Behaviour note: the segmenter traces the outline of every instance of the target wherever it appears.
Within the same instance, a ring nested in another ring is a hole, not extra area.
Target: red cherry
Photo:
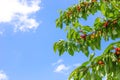
[[[100,65],[104,65],[104,63],[101,59],[100,61],[98,61],[99,66]]]
[[[84,39],[86,38],[86,34],[82,34],[80,37]]]
[[[118,51],[115,52],[116,55],[120,55],[120,52]]]
[[[115,51],[118,51],[118,48],[115,48]]]
[[[103,25],[103,27],[107,27],[108,26],[108,22],[105,22]]]
[[[120,51],[120,48],[118,48],[118,51]]]

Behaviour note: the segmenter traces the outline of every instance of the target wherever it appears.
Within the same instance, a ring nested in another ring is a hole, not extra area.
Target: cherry
[[[118,57],[120,54],[120,48],[115,48],[115,53]]]
[[[86,38],[86,34],[82,34],[80,37],[84,39]]]
[[[120,58],[118,58],[117,61],[120,62]]]
[[[115,48],[116,51],[118,51],[118,48]]]
[[[118,51],[114,53],[117,55],[120,55],[120,52]]]
[[[99,66],[100,65],[104,65],[104,63],[101,59],[100,61],[98,61]]]
[[[120,51],[120,48],[118,48],[118,51]]]
[[[94,39],[95,38],[95,34],[92,34],[91,37],[91,39]]]
[[[67,13],[67,17],[71,17],[69,16],[73,13],[70,11],[68,12]]]
[[[79,13],[81,8],[81,7],[78,5],[76,8]]]
[[[108,22],[105,22],[103,25],[103,27],[107,27],[108,26]]]
[[[120,48],[115,48],[115,51],[120,51]]]

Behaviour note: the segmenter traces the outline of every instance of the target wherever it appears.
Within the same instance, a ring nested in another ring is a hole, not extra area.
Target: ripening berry
[[[95,38],[95,34],[93,34],[90,36],[92,40],[93,39]]]
[[[118,51],[115,53],[118,55],[120,55],[120,52]]]
[[[73,13],[70,11],[69,12],[68,11],[66,15],[68,16],[66,17],[71,17],[69,16]]]
[[[100,65],[104,65],[104,63],[101,59],[100,61],[98,61],[99,66]]]
[[[116,51],[118,51],[118,48],[115,48]]]
[[[76,8],[79,13],[81,8],[81,7],[78,5]]]
[[[108,22],[105,22],[103,25],[103,27],[107,27],[108,26]]]
[[[120,62],[120,58],[118,58],[117,61]]]
[[[118,48],[118,51],[120,51],[120,48]]]
[[[120,51],[120,48],[115,48],[115,51]]]
[[[86,34],[82,34],[80,37],[84,39],[86,38]]]

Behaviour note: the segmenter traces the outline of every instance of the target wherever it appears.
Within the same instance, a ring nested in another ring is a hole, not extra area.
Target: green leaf
[[[104,16],[106,12],[105,11],[105,7],[106,9],[105,3],[102,3],[101,6],[101,11]]]
[[[100,17],[98,17],[95,19],[95,23],[93,24],[97,24],[101,21]]]
[[[92,50],[95,50],[95,46],[92,42],[90,45],[90,46]]]
[[[56,27],[58,27],[60,22],[59,23],[59,19],[56,19]]]
[[[57,42],[55,42],[53,46],[54,51],[56,54],[57,48]]]
[[[76,21],[76,22],[73,23],[73,25],[75,28],[80,27],[80,23]]]
[[[117,31],[116,30],[112,30],[112,34],[115,35],[117,35]]]
[[[80,73],[79,77],[80,79],[84,77],[88,70],[88,69],[89,68],[85,67],[81,69],[80,68]]]
[[[85,20],[87,20],[87,15],[84,13],[82,13],[82,18]]]
[[[108,16],[109,17],[113,17],[115,15],[113,13],[109,13]]]
[[[58,48],[59,52],[59,56],[63,55],[63,54],[65,51],[63,47],[60,47]]]
[[[87,57],[89,56],[89,51],[87,50],[84,52]]]
[[[96,49],[101,50],[101,45],[100,47],[101,42],[99,41],[101,41],[100,37],[97,37],[95,40],[95,45]]]
[[[89,80],[96,80],[96,77],[95,72],[92,72],[91,75],[91,79]]]
[[[89,55],[88,46],[83,46],[82,51],[88,58]]]
[[[74,55],[74,51],[72,49],[68,49],[69,54],[72,56]]]
[[[59,54],[60,57],[65,51],[65,45],[64,47],[65,41],[63,40],[59,40],[57,43],[57,47]]]
[[[93,31],[91,27],[89,26],[85,26],[81,27],[81,29],[88,32],[92,32]]]
[[[90,62],[91,61],[87,61],[85,62],[80,66],[87,66]]]
[[[90,61],[94,58],[95,54],[96,53],[94,53],[90,54],[89,62]]]

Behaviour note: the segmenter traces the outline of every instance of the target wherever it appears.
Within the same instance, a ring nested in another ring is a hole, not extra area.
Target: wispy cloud
[[[20,30],[21,31],[27,31],[31,29],[36,29],[39,25],[39,24],[36,20],[33,15],[34,14],[42,8],[39,6],[41,2],[41,0],[1,0],[0,3],[0,23],[8,23],[13,25],[14,27],[14,31]]]
[[[8,76],[2,71],[0,71],[0,80],[8,80]]]
[[[61,60],[60,58],[58,61],[52,64],[53,66],[59,64],[63,62],[62,58]]]
[[[81,65],[80,63],[75,63],[77,64],[73,64],[73,67],[77,67]]]
[[[59,60],[51,65],[55,66],[54,72],[59,73],[65,74],[69,74],[73,69],[81,65],[81,63],[77,63],[70,65],[64,64],[64,60],[63,59],[59,59]],[[67,65],[67,66],[66,67],[66,65]]]
[[[59,59],[59,60],[51,65],[55,66],[54,72],[58,73],[67,74],[69,73],[70,66],[65,66],[67,65],[63,64],[64,60],[63,59]]]
[[[61,73],[67,73],[70,68],[69,66],[65,66],[65,64],[62,64],[58,65],[54,71],[54,72]]]

